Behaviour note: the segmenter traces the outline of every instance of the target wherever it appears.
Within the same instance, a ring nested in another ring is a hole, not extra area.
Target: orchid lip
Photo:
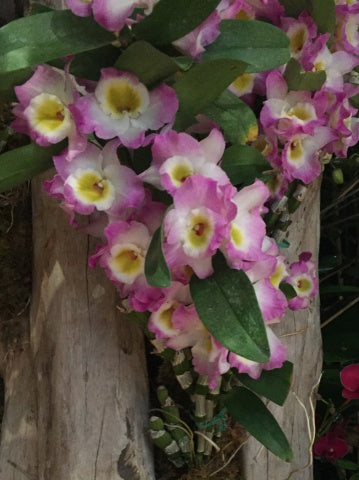
[[[57,137],[65,138],[69,133],[72,128],[73,124],[70,112],[61,100],[55,95],[43,93],[32,98],[24,113],[28,119],[31,128],[48,138]]]
[[[105,178],[101,172],[91,169],[86,169],[82,170],[78,169],[74,174],[69,177],[67,182],[72,188],[75,196],[80,202],[86,205],[94,205],[99,210],[107,210],[112,204],[115,198],[115,189],[111,181]]]
[[[144,254],[138,246],[133,244],[116,245],[111,251],[111,257],[109,260],[109,266],[114,276],[123,283],[132,284],[138,276],[142,274],[144,269]]]
[[[141,83],[135,84],[124,78],[111,78],[113,79],[104,80],[99,83],[95,93],[98,101],[103,111],[111,117],[115,119],[120,119],[125,117],[136,118],[145,111],[149,104],[149,95],[147,89]]]

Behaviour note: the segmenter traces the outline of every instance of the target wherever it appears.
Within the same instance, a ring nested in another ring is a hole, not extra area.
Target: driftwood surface
[[[307,422],[307,414],[313,431],[314,413],[311,409],[310,398],[314,403],[313,394],[319,378],[322,364],[322,349],[319,313],[319,297],[311,301],[308,309],[294,312],[289,311],[281,323],[274,328],[275,332],[287,346],[288,352],[288,358],[294,365],[293,384],[287,400],[282,408],[269,402],[270,409],[285,433],[293,449],[294,457],[292,464],[283,462],[261,446],[256,440],[252,439],[243,447],[242,457],[243,463],[243,480],[311,480],[313,476],[312,467],[310,463],[311,440]],[[316,262],[318,258],[320,230],[319,208],[320,204],[320,181],[316,180],[308,189],[302,204],[293,216],[291,225],[285,237],[290,243],[290,247],[283,252],[290,261],[297,261],[298,255],[304,251],[311,251]]]
[[[12,357],[5,367],[5,381],[6,401],[0,450],[0,480],[24,480],[24,475],[33,480],[150,480],[154,478],[151,450],[146,432],[148,419],[148,389],[142,333],[121,315],[116,307],[118,300],[117,293],[101,270],[89,270],[87,263],[89,252],[94,248],[94,241],[86,235],[72,230],[63,211],[59,207],[57,201],[50,199],[40,188],[45,176],[39,176],[33,183],[33,291],[28,340],[23,342],[22,352]]]
[[[119,301],[117,293],[100,269],[90,270],[87,265],[89,255],[96,243],[86,235],[73,230],[57,201],[49,198],[42,190],[42,182],[47,177],[43,175],[33,180],[33,289],[30,318],[22,322],[24,330],[20,347],[10,353],[0,348],[0,367],[5,386],[5,403],[0,446],[0,480],[154,480],[152,451],[147,432],[148,416],[148,385],[142,332],[123,316],[116,307]],[[8,2],[7,19],[13,19],[15,2]],[[60,8],[64,6],[62,1],[51,0],[42,3]]]

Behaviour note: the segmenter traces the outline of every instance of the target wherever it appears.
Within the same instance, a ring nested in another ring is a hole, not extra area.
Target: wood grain
[[[263,448],[256,440],[252,439],[243,447],[242,457],[243,463],[243,480],[289,480],[309,480],[313,478],[312,468],[310,464],[310,440],[305,413],[298,400],[302,401],[308,413],[312,419],[309,399],[320,374],[322,363],[322,350],[319,313],[319,298],[315,298],[308,309],[295,312],[289,311],[282,322],[274,330],[278,336],[286,335],[280,339],[288,346],[288,359],[294,363],[294,372],[292,389],[283,408],[270,403],[270,409],[285,432],[294,452],[294,459],[292,464],[285,463]],[[283,252],[291,261],[296,261],[299,254],[303,251],[312,251],[316,262],[318,257],[320,228],[319,230],[320,180],[318,179],[309,188],[302,204],[293,217],[293,221],[286,236],[291,246]]]

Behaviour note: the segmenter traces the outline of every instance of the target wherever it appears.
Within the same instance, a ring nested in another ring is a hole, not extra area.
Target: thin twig
[[[335,207],[346,198],[350,196],[355,195],[359,190],[359,189],[352,192],[348,196],[347,194],[359,183],[359,179],[357,179],[342,192],[335,201],[323,209],[321,211],[321,215],[325,214],[328,211]]]
[[[320,278],[319,283],[321,283],[331,277],[339,273],[349,267],[354,263],[355,263],[356,259],[353,259],[348,263],[335,270]]]
[[[338,311],[328,319],[324,322],[321,324],[321,328],[325,327],[326,326],[333,321],[339,316],[346,311],[356,304],[358,301],[359,303],[359,296],[352,301],[344,307]]]
[[[240,449],[247,443],[250,437],[246,437],[248,438],[242,442],[237,448],[234,452],[229,458],[220,468],[213,472],[209,474],[209,477],[211,477],[215,475],[222,470],[228,466],[232,461],[237,454]]]
[[[308,328],[308,327],[309,326],[305,327],[297,331],[292,332],[285,334],[279,335],[279,338],[283,338],[285,337],[297,335],[305,332]]]

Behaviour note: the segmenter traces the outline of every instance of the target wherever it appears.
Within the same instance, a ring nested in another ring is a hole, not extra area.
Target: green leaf
[[[284,73],[284,77],[287,83],[289,90],[302,90],[315,91],[319,90],[324,83],[326,79],[326,75],[325,71],[313,72],[303,72],[300,63],[296,60],[292,58],[287,65]]]
[[[310,6],[309,10],[311,15],[315,22],[318,28],[318,33],[329,33],[333,34],[334,32],[336,20],[336,7],[335,0],[310,0]]]
[[[70,10],[52,11],[18,19],[0,28],[0,82],[3,82],[3,74],[16,71],[65,56],[91,50],[98,47],[111,43],[115,38],[114,34],[105,30],[96,23],[91,17],[83,18],[73,15]]]
[[[265,397],[279,405],[283,405],[289,392],[292,382],[293,364],[287,360],[280,369],[279,368],[267,371],[262,371],[261,375],[257,380],[253,379],[246,374],[236,374],[237,377],[243,385],[258,394]]]
[[[289,283],[282,282],[279,287],[286,297],[287,300],[291,300],[291,299],[296,297],[297,295],[296,291],[295,290],[292,285],[288,284]]]
[[[359,480],[359,473],[355,473],[355,474],[351,476],[349,480]]]
[[[263,172],[267,170],[271,170],[272,168],[266,158],[252,146],[242,145],[237,145],[226,149],[222,158],[221,167],[227,174],[234,185],[242,184],[247,185],[251,184],[257,178],[263,178]]]
[[[258,362],[267,362],[270,356],[270,352],[264,323],[252,283],[247,276],[244,271],[231,269],[227,266],[226,260],[219,254],[213,259],[214,271],[212,276],[202,279],[193,276],[190,285],[191,294],[198,313],[201,320],[212,335],[226,348],[250,360]]]
[[[33,71],[31,68],[24,68],[13,72],[5,73],[4,74],[0,72],[0,98],[4,100],[4,101],[8,101],[17,100],[14,90],[14,85],[19,85],[23,83],[32,75]]]
[[[29,14],[32,15],[49,12],[49,11],[53,11],[54,9],[50,7],[49,6],[34,2],[35,3],[31,3],[30,10]]]
[[[349,99],[349,103],[350,101],[351,105],[358,109],[359,109],[359,93],[355,95],[350,98]]]
[[[3,192],[12,188],[30,179],[37,174],[48,169],[52,166],[52,157],[61,152],[64,148],[65,144],[63,142],[49,147],[41,147],[33,143],[22,147],[17,148],[0,155],[0,192]]]
[[[126,312],[125,314],[127,318],[131,321],[135,323],[142,328],[144,328],[147,326],[149,317],[149,313],[147,312],[142,312],[132,311],[130,312]]]
[[[162,248],[163,236],[163,222],[161,226],[157,229],[153,236],[146,256],[145,263],[145,273],[146,279],[149,284],[153,286],[165,288],[170,286],[171,284],[170,272],[167,265],[163,252]]]
[[[297,18],[299,15],[301,13],[308,8],[308,5],[310,0],[279,0],[280,2],[284,7],[286,16],[293,17]]]
[[[137,38],[151,42],[154,45],[164,45],[169,44],[173,41],[178,39],[193,30],[213,12],[219,3],[219,0],[175,0],[160,0],[154,8],[152,13],[132,28]]]
[[[151,85],[157,82],[165,79],[175,73],[179,68],[175,62],[170,57],[156,49],[150,44],[144,41],[138,41],[129,46],[121,55],[115,64],[116,68],[134,73],[144,84]]]
[[[177,112],[176,121],[174,128],[179,131],[183,130],[193,123],[195,115],[199,113],[203,113],[204,109],[220,95],[226,87],[228,87],[232,81],[244,72],[246,64],[240,61],[224,59],[220,59],[212,61],[205,61],[196,65],[178,79],[173,86],[177,94],[179,101],[179,111]]]
[[[355,471],[359,469],[359,468],[358,464],[348,460],[342,459],[338,459],[335,461],[335,465],[339,467],[344,469],[349,470]]]
[[[255,139],[258,134],[258,126],[256,116],[250,107],[229,91],[224,91],[219,97],[204,110],[204,114],[216,122],[221,128],[227,140],[233,144],[242,144]]]
[[[274,417],[258,397],[247,389],[243,387],[238,387],[222,397],[223,402],[234,419],[244,427],[252,435],[267,448],[273,453],[286,462],[290,462],[293,458],[293,454],[290,446],[283,432]]]
[[[212,59],[225,58],[244,61],[249,64],[245,72],[260,72],[273,69],[287,62],[290,58],[289,43],[289,39],[283,31],[271,24],[255,20],[234,20],[223,20],[220,25],[220,29],[221,33],[214,43],[209,46],[203,55],[203,59]]]

